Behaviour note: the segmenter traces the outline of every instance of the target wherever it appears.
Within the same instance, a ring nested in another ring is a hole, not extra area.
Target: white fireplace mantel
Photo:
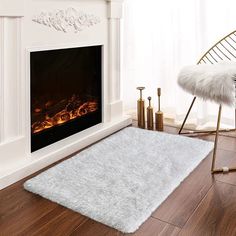
[[[131,119],[123,115],[122,102],[120,95],[120,22],[122,15],[122,6],[123,0],[52,0],[48,1],[42,0],[0,0],[0,189],[5,187],[51,164],[87,146],[124,127],[131,123]],[[33,50],[39,50],[55,48],[82,47],[91,45],[103,45],[103,123],[78,133],[47,147],[33,153],[30,152],[30,100],[29,52]],[[87,14],[91,14],[99,18],[99,22],[83,29],[77,33],[70,31],[66,32],[59,31],[47,26],[33,21],[34,16],[44,12],[52,12],[56,10],[64,10],[71,7]]]
[[[24,15],[24,0],[23,1],[17,0],[1,0],[0,3],[0,16],[11,17],[23,17]]]

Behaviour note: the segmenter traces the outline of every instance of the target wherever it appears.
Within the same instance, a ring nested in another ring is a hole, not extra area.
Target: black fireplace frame
[[[69,49],[89,47],[100,47],[100,57],[101,55],[100,64],[100,102],[98,111],[92,112],[70,121],[66,122],[66,133],[65,132],[65,126],[63,129],[63,126],[65,123],[51,128],[48,130],[41,131],[40,133],[32,134],[31,125],[32,120],[31,117],[31,63],[29,63],[29,76],[30,80],[29,93],[30,105],[29,109],[30,115],[29,114],[30,120],[30,149],[31,153],[32,153],[52,145],[57,142],[62,141],[70,136],[75,135],[82,131],[100,124],[104,122],[104,45],[85,45],[87,46],[68,47],[39,49],[29,51],[29,58],[31,58],[31,53],[45,51],[65,49]]]

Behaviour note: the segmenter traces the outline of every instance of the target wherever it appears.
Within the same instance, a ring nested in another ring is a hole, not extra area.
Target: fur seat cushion
[[[234,105],[235,97],[235,89],[234,85],[236,78],[236,63],[230,62],[222,62],[217,64],[209,65],[205,64],[189,66],[184,67],[180,72],[178,78],[178,84],[186,91],[194,95],[195,96],[203,98],[205,100],[210,100],[220,104],[225,104],[230,106]]]

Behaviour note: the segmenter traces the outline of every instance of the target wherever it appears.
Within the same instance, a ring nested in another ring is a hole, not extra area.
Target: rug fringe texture
[[[196,167],[209,153],[213,147],[213,143],[211,142],[169,134],[129,127],[118,132],[81,152],[73,157],[58,164],[24,183],[25,189],[82,214],[88,217],[125,233],[133,233],[139,228],[141,224],[147,220],[153,212],[168,196]]]

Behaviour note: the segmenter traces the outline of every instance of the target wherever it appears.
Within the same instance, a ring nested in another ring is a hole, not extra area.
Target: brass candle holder
[[[158,101],[158,110],[155,115],[156,121],[156,130],[158,131],[162,131],[164,130],[163,119],[163,112],[161,112],[160,98],[161,94],[161,88],[159,88],[157,89]]]
[[[149,130],[153,130],[153,108],[151,106],[151,97],[148,97],[149,105],[147,108],[147,129]]]
[[[138,127],[143,128],[145,128],[145,102],[142,98],[142,91],[146,88],[144,87],[137,87],[137,90],[141,91],[140,92],[140,97],[137,101],[137,109],[138,123]]]

